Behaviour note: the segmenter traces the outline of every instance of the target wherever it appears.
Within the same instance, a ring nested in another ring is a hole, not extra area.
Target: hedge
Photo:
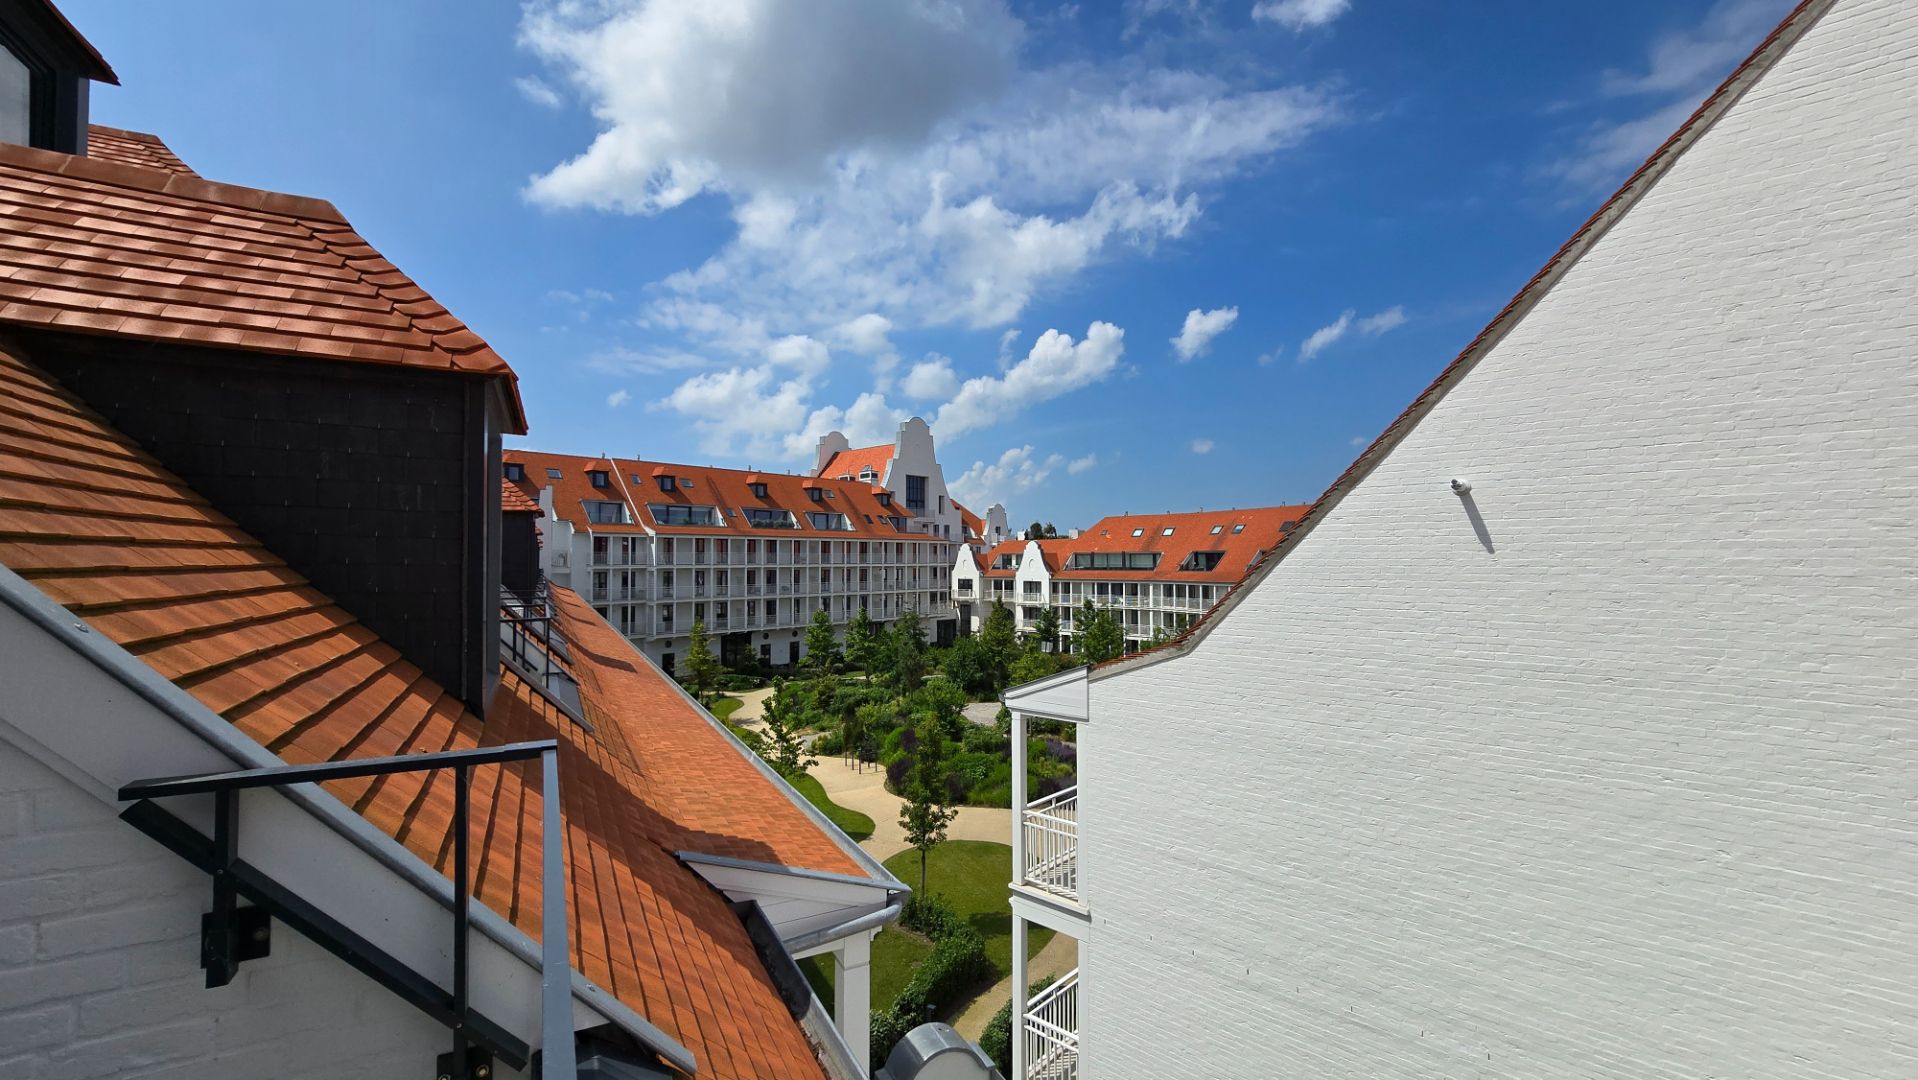
[[[986,955],[984,939],[941,898],[910,896],[901,917],[901,925],[932,938],[935,945],[887,1011],[874,1011],[871,1021],[871,1059],[875,1066],[884,1062],[894,1046],[906,1033],[964,999],[993,969]]]
[[[979,1041],[979,1048],[990,1057],[1000,1072],[1007,1076],[1011,1075],[1010,1051],[1012,1034],[1011,1015],[1012,1003],[1009,996],[1007,1001],[989,1021]],[[1055,977],[1047,977],[1031,985],[1027,1000],[1031,1000],[1055,982]]]

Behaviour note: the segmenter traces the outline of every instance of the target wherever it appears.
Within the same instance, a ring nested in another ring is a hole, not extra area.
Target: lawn
[[[840,806],[830,799],[820,782],[809,774],[804,774],[791,781],[794,788],[820,810],[854,841],[868,840],[874,830],[874,822],[868,815]]]
[[[723,722],[728,720],[744,703],[742,699],[734,697],[722,696],[710,708],[711,713]]]
[[[1011,919],[1006,887],[1011,878],[1011,851],[1007,845],[978,841],[953,840],[936,847],[928,861],[927,892],[941,896],[982,935],[993,970],[992,983],[1011,975]],[[872,971],[872,1008],[887,1010],[931,948],[930,942],[912,932],[890,926],[874,939]],[[833,987],[830,956],[820,956],[800,962],[820,999],[830,1007]],[[887,870],[916,889],[919,878],[919,855],[910,849],[886,861]],[[1038,953],[1054,932],[1036,925],[1028,927],[1028,958]]]

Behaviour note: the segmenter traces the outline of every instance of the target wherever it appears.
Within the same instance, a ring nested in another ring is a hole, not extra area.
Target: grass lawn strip
[[[791,781],[794,788],[820,810],[854,841],[862,841],[871,837],[874,830],[874,821],[866,814],[840,806],[831,800],[818,780],[810,775],[801,775]]]

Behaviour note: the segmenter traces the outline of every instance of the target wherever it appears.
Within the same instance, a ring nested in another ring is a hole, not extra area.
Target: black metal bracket
[[[133,803],[120,816],[209,873],[213,880],[213,904],[202,920],[202,960],[209,988],[229,984],[241,962],[265,956],[270,945],[269,915],[275,916],[448,1026],[453,1032],[453,1051],[438,1058],[437,1080],[492,1080],[495,1057],[517,1070],[527,1065],[530,1049],[525,1042],[470,1008],[468,994],[468,942],[471,904],[469,867],[471,770],[476,766],[534,759],[558,752],[555,739],[468,750],[258,768],[139,781],[120,788],[119,800]],[[452,768],[455,776],[453,980],[449,993],[238,858],[239,792],[246,789],[440,769]],[[153,803],[152,799],[195,794],[214,795],[214,834],[211,841]],[[237,901],[243,894],[259,906],[240,908]]]

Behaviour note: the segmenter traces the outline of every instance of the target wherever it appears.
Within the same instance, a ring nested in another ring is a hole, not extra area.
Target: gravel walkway
[[[836,756],[822,757],[811,771],[834,803],[864,813],[873,819],[875,826],[873,836],[860,843],[863,848],[881,861],[910,848],[897,819],[904,801],[884,788],[884,769],[874,765],[864,765],[856,769]],[[979,840],[1008,845],[1011,839],[1012,814],[1009,808],[958,807],[958,816],[948,828],[948,839]]]
[[[951,1024],[961,1036],[975,1043],[979,1041],[993,1015],[1010,1000],[1012,981],[1008,976],[973,1001]],[[1028,962],[1029,985],[1048,977],[1061,977],[1075,968],[1078,962],[1078,942],[1067,934],[1055,933],[1051,940]]]

